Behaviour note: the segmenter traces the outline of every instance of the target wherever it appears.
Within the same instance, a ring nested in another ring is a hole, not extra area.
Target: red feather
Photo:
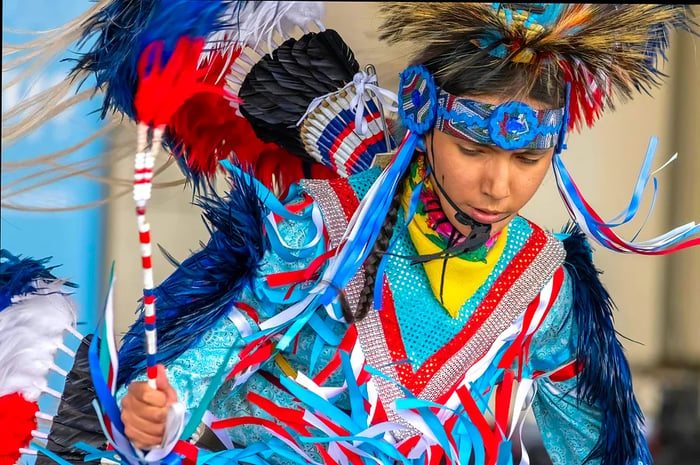
[[[175,143],[176,151],[185,157],[188,166],[194,172],[212,178],[215,174],[219,161],[235,155],[237,162],[254,166],[260,153],[265,150],[278,148],[276,144],[266,143],[258,138],[249,122],[237,113],[231,103],[240,103],[240,99],[226,90],[225,68],[239,56],[242,50],[237,48],[229,58],[218,52],[212,52],[210,59],[200,65],[201,83],[219,88],[219,93],[200,92],[188,99],[175,113],[169,123],[169,135]]]
[[[161,65],[164,45],[162,41],[157,41],[148,45],[140,57],[138,67],[139,79],[134,101],[137,119],[140,123],[144,123],[156,127],[161,127],[167,124],[175,113],[189,98],[199,93],[212,93],[223,96],[224,92],[222,87],[207,84],[204,80],[208,72],[208,68],[199,67],[199,60],[205,42],[202,38],[194,39],[184,37],[179,39],[173,53],[165,66]]]
[[[255,166],[255,177],[269,189],[274,191],[272,187],[276,187],[277,191],[278,197],[282,198],[286,197],[289,187],[293,184],[304,178],[320,179],[334,179],[340,177],[337,173],[319,163],[307,161],[279,147],[272,149],[267,149],[261,153]],[[304,173],[304,163],[310,164],[308,174]],[[273,186],[272,178],[274,173],[277,186]]]
[[[21,455],[18,449],[28,447],[32,437],[31,432],[37,428],[37,423],[35,415],[38,410],[37,404],[26,400],[22,394],[18,393],[14,393],[0,397],[0,465],[14,465],[19,459]]]
[[[574,129],[581,130],[584,120],[586,125],[590,128],[601,117],[604,106],[604,92],[597,87],[593,76],[582,66],[575,70],[567,61],[561,61],[560,63],[564,71],[565,82],[571,83],[569,99],[569,119],[568,130]]]

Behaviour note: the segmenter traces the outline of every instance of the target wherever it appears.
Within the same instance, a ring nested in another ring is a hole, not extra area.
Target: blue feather
[[[205,37],[214,32],[232,26],[225,22],[225,13],[232,5],[237,9],[247,2],[236,2],[232,0],[112,0],[110,4],[86,21],[79,48],[91,41],[92,47],[86,52],[80,53],[71,74],[75,76],[80,71],[87,71],[95,75],[97,88],[103,89],[105,93],[102,109],[102,118],[111,110],[121,112],[133,119],[135,114],[134,99],[138,77],[137,66],[140,55],[149,44],[155,41],[164,41],[163,64],[167,61],[180,37]]]
[[[573,279],[573,311],[578,331],[577,362],[583,366],[577,380],[577,390],[581,400],[598,406],[603,413],[602,427],[599,439],[586,461],[601,458],[601,465],[624,465],[651,464],[651,457],[642,427],[644,422],[643,415],[634,395],[629,365],[624,355],[622,346],[616,336],[613,319],[614,304],[598,277],[599,273],[592,261],[592,251],[584,234],[577,225],[568,224],[563,233],[569,236],[563,241],[567,254],[565,265]]]
[[[49,257],[37,260],[30,258],[23,258],[13,255],[6,249],[0,249],[0,311],[10,306],[12,297],[19,295],[35,293],[37,289],[34,286],[34,281],[38,279],[49,281],[53,281],[57,279],[50,271],[60,265],[56,265],[49,267],[44,266],[53,258]],[[66,281],[65,286],[76,288],[78,285]]]
[[[175,359],[195,343],[221,318],[225,316],[244,288],[251,284],[267,244],[264,236],[263,219],[267,213],[257,196],[255,186],[241,175],[235,173],[231,174],[231,188],[225,200],[212,192],[208,197],[200,197],[197,204],[203,208],[207,227],[211,236],[207,245],[180,264],[168,257],[178,268],[154,290],[156,300],[158,349],[157,362],[166,364]],[[138,310],[142,313],[125,335],[119,354],[120,371],[118,381],[120,385],[128,382],[145,369],[143,303]]]

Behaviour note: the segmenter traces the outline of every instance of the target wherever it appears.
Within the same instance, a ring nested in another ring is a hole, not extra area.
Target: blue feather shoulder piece
[[[0,249],[0,311],[10,306],[14,296],[29,294],[36,292],[35,283],[36,280],[52,281],[59,279],[51,273],[51,270],[57,267],[58,265],[47,267],[46,264],[50,261],[52,257],[47,257],[42,259],[24,258],[20,256],[15,256],[6,249]],[[78,285],[66,281],[63,285],[74,288]]]
[[[579,399],[590,404],[596,404],[603,414],[601,432],[597,443],[589,455],[587,460],[600,459],[601,465],[624,465],[651,464],[651,458],[643,430],[643,415],[634,395],[630,369],[614,327],[613,315],[614,303],[599,279],[599,273],[592,262],[592,251],[584,233],[577,225],[569,224],[563,230],[563,242],[567,253],[565,265],[572,278],[573,286],[573,313],[578,330],[577,359],[581,370],[578,376],[577,389]]]
[[[232,305],[244,289],[251,284],[267,245],[264,235],[263,219],[267,212],[257,196],[255,187],[248,177],[232,172],[230,192],[223,199],[214,193],[199,199],[197,205],[203,208],[210,239],[204,248],[180,263],[167,256],[177,269],[154,290],[158,318],[156,322],[158,342],[157,363],[169,363],[195,344],[219,319],[227,315]],[[143,302],[138,310],[142,313],[125,335],[119,354],[119,385],[126,384],[146,368],[146,358],[144,348],[144,327]]]

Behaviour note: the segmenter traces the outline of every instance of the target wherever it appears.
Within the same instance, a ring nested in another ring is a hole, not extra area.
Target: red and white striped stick
[[[146,203],[151,197],[153,170],[156,156],[159,151],[163,132],[163,128],[154,128],[150,147],[148,143],[148,133],[149,127],[139,123],[137,143],[140,150],[135,157],[134,184],[133,196],[135,201],[143,272],[143,293],[148,383],[151,388],[156,389],[156,364],[157,342],[155,298],[153,294],[154,282],[152,267],[152,252],[150,234],[150,226],[146,219]]]

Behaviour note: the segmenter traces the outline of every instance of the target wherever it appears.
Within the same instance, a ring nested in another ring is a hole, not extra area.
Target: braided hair
[[[382,259],[389,246],[390,242],[397,219],[406,177],[410,170],[406,170],[400,181],[396,190],[389,209],[373,247],[370,253],[364,263],[364,275],[365,279],[364,286],[361,291],[356,312],[352,314],[352,309],[347,305],[342,305],[343,315],[346,321],[350,323],[359,321],[366,317],[370,310],[373,300],[374,289],[377,276],[377,270]]]

